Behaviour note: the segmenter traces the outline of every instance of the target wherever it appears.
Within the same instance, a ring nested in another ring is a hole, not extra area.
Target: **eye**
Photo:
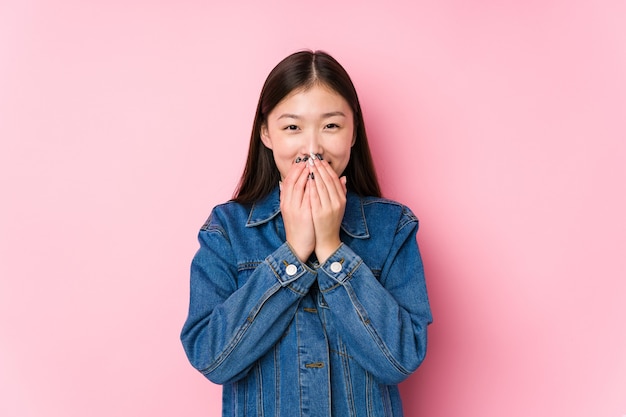
[[[283,130],[287,130],[292,131],[298,130],[298,126],[294,125],[289,125],[285,127],[284,126]]]
[[[339,128],[339,125],[338,125],[334,123],[330,123],[325,126],[326,129],[335,129]]]

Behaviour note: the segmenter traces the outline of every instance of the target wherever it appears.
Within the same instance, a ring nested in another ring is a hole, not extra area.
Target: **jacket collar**
[[[352,192],[348,192],[347,197],[347,201],[344,216],[342,222],[341,227],[345,233],[355,238],[369,238],[369,233],[363,207],[363,199]],[[246,223],[246,227],[255,227],[270,221],[280,213],[280,207],[279,188],[275,187],[270,194],[259,201],[253,204]]]

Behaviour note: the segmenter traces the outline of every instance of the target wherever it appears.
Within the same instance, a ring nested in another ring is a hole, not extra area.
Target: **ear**
[[[260,133],[261,139],[263,143],[268,149],[272,149],[272,143],[266,123],[265,123],[261,125]]]

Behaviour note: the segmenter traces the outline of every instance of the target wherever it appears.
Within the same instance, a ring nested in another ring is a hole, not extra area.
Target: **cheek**
[[[283,149],[277,152],[274,152],[274,159],[276,164],[281,170],[286,169],[288,170],[294,161],[296,157],[296,153],[288,150]]]
[[[333,166],[333,170],[335,171],[338,176],[341,176],[346,168],[348,164],[348,159],[344,160],[346,161],[342,161],[342,163],[337,165]]]
[[[284,149],[274,150],[274,160],[277,167],[281,175],[281,178],[283,178],[287,175],[293,164],[295,157],[293,153],[289,152]]]
[[[280,174],[282,180],[287,175],[291,166],[290,160],[288,163],[286,160],[278,159],[276,157],[275,162],[277,167]]]
[[[284,137],[281,132],[275,132],[272,137],[274,138],[273,143],[273,152],[276,160],[277,159],[289,158],[297,152],[298,146],[297,142],[292,139],[294,138]]]
[[[334,157],[331,165],[333,169],[337,174],[339,176],[342,174],[349,162],[350,156],[351,147],[346,147],[348,148],[343,149],[339,152]]]

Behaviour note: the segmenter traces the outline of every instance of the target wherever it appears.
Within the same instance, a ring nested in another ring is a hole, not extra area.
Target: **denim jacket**
[[[181,340],[191,364],[214,383],[223,384],[223,416],[345,417],[350,416],[403,416],[397,384],[405,379],[420,365],[426,353],[427,325],[432,321],[421,260],[415,237],[419,221],[407,207],[383,198],[361,197],[349,192],[340,234],[343,244],[323,263],[299,261],[286,241],[277,187],[269,196],[250,206],[229,202],[215,207],[199,233],[200,247],[192,262],[189,314],[182,331]]]

